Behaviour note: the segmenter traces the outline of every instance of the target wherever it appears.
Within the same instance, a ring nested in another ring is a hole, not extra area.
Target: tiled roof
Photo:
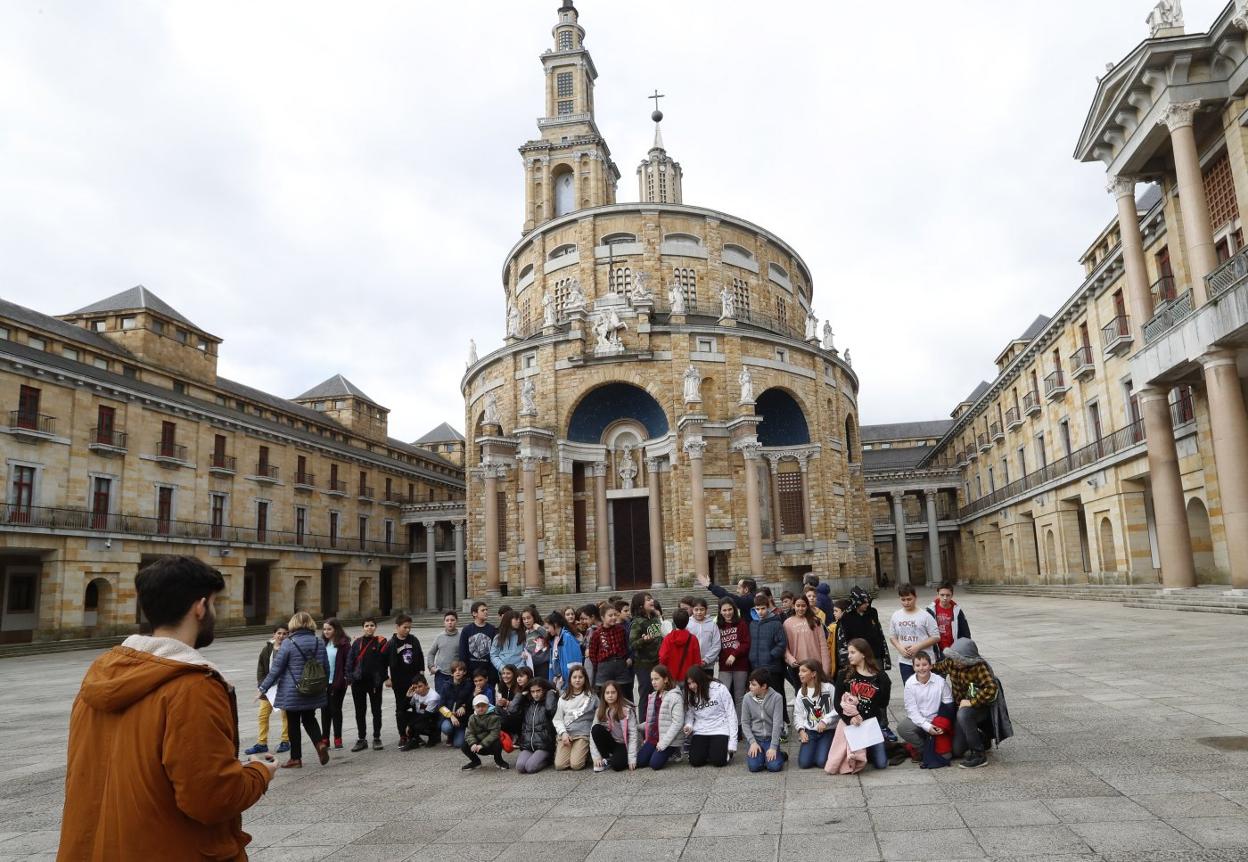
[[[942,437],[954,424],[954,420],[932,420],[924,421],[869,425],[863,425],[860,429],[861,440],[865,442]]]
[[[934,447],[898,447],[896,448],[864,450],[862,454],[864,472],[911,469],[915,467],[928,455],[932,452]]]
[[[1051,318],[1042,314],[1035,319],[1019,337],[1019,340],[1029,342],[1037,336],[1049,322]]]
[[[983,394],[989,390],[990,384],[986,381],[981,381],[967,397],[964,401],[964,403],[975,403]]]
[[[411,444],[415,446],[432,443],[459,442],[465,441],[465,436],[444,422],[423,435]]]
[[[70,313],[76,315],[144,309],[153,311],[199,330],[199,327],[174,309],[144,286],[138,285]]]
[[[321,383],[295,398],[296,401],[350,397],[354,397],[378,406],[382,405],[364,393],[341,374],[336,374]]]
[[[64,339],[72,341],[112,355],[133,359],[132,354],[102,335],[22,306],[0,299],[0,317],[7,317],[25,325],[44,330]]]

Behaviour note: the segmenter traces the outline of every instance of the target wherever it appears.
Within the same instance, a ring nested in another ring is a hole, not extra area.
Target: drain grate
[[[1220,736],[1197,738],[1195,741],[1208,747],[1223,751],[1248,751],[1248,736],[1240,735],[1234,736]]]

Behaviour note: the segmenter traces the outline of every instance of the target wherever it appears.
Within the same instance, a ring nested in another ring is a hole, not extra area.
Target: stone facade
[[[217,608],[222,626],[286,619],[294,609],[349,615],[454,602],[458,569],[462,598],[463,474],[461,466],[427,450],[386,437],[387,411],[338,375],[294,400],[279,398],[216,376],[216,352],[221,341],[192,324],[145,289],[133,289],[58,319],[0,301],[0,400],[11,407],[0,427],[5,489],[0,527],[0,640],[48,639],[131,631],[139,625],[133,578],[142,565],[161,555],[195,554],[223,572],[229,585]],[[430,522],[435,558],[434,600],[429,600],[426,523]]]
[[[857,376],[828,339],[826,349],[813,324],[811,276],[798,254],[775,235],[738,217],[681,203],[615,203],[614,186],[602,187],[600,174],[584,173],[573,210],[533,206],[535,180],[526,144],[527,231],[503,261],[502,280],[508,309],[504,345],[470,364],[463,380],[467,429],[470,593],[562,592],[684,583],[703,572],[721,582],[749,574],[776,581],[809,571],[848,582],[869,572],[870,541],[857,436]],[[579,68],[593,68],[577,24],[574,57]],[[538,120],[553,148],[558,115]],[[557,39],[576,14],[566,3],[554,34]],[[560,72],[550,52],[542,56],[549,77]],[[593,127],[592,101],[580,123]]]

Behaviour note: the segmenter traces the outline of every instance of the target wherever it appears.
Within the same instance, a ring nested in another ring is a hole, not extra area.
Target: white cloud
[[[499,267],[521,228],[522,186],[517,146],[532,136],[543,101],[539,53],[549,45],[555,0],[461,4],[381,2],[350,7],[322,2],[169,4],[153,3],[0,6],[0,257],[6,298],[59,314],[140,282],[202,326],[222,338],[221,373],[278,394],[294,395],[338,371],[392,409],[392,434],[409,440],[444,420],[463,425],[458,386],[470,335],[488,352],[501,340],[503,307]],[[834,321],[839,346],[851,348],[861,380],[864,423],[942,417],[992,369],[992,359],[1039,313],[1053,312],[1079,283],[1078,255],[1113,214],[1099,166],[1077,164],[1070,156],[1099,73],[1146,35],[1147,0],[1010,4],[980,0],[921,5],[581,0],[581,20],[599,72],[597,118],[621,169],[620,199],[636,199],[634,169],[652,135],[646,92],[665,91],[665,140],[686,171],[686,202],[726,210],[769,228],[795,246],[814,270],[816,311]],[[1204,29],[1223,4],[1190,0],[1185,9],[1190,30]]]

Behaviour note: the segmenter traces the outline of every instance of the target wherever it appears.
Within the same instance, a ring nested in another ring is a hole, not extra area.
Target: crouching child
[[[461,768],[466,771],[475,769],[481,766],[480,754],[489,754],[493,756],[496,767],[500,769],[510,769],[509,765],[503,757],[500,735],[501,727],[501,719],[494,707],[484,695],[476,695],[472,702],[473,714],[468,721],[461,750],[470,761]]]

